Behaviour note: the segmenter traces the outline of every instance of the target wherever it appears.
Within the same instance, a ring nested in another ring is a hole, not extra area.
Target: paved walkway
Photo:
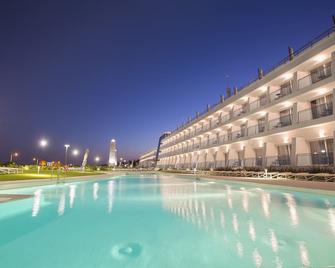
[[[331,191],[335,191],[335,183],[331,182],[323,182],[309,181],[305,181],[285,179],[264,179],[245,177],[247,178],[239,177],[226,177],[222,176],[204,175],[176,173],[169,173],[167,172],[163,174],[173,174],[177,175],[182,176],[205,178],[209,178],[221,180],[235,181],[241,182],[245,182],[257,184],[264,184],[277,186],[292,187],[302,188],[309,189],[318,190]]]

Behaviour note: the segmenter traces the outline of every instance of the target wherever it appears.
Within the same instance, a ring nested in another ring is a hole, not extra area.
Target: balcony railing
[[[311,73],[308,75],[298,80],[298,89],[302,89],[308,86],[318,82],[327,78],[331,76],[332,74],[331,65],[327,65],[322,71],[318,71],[317,73]]]
[[[277,156],[267,157],[266,160],[266,165],[267,167],[274,166],[287,166],[291,164],[291,161],[290,156],[286,155],[282,155],[284,156]]]
[[[272,102],[284,97],[292,93],[292,87],[290,86],[286,86],[288,87],[282,88],[271,93],[270,94],[270,101]]]
[[[333,165],[334,163],[334,159],[333,152],[328,153],[324,152],[325,153],[306,154],[298,154],[297,157],[297,166],[306,166],[317,165],[315,166],[324,165]]]
[[[288,126],[291,126],[292,124],[292,115],[286,115],[288,116],[283,116],[269,121],[269,130],[271,130]]]
[[[324,117],[329,116],[333,114],[333,103],[331,102],[327,103],[321,104],[308,109],[303,110],[298,112],[298,123],[312,120]]]

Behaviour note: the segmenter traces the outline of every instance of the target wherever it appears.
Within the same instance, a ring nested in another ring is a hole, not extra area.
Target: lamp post
[[[65,149],[65,166],[67,166],[67,160],[68,148],[71,146],[68,144],[66,144],[64,145]]]
[[[72,152],[73,157],[74,156],[78,156],[79,152],[77,149],[74,149]]]
[[[39,146],[42,148],[44,148],[48,145],[48,141],[44,138],[42,138],[39,142]],[[38,174],[40,173],[40,169],[38,156],[36,161]]]
[[[18,157],[18,153],[16,152],[14,152],[10,154],[10,162],[13,162],[13,158],[16,157],[14,158]]]

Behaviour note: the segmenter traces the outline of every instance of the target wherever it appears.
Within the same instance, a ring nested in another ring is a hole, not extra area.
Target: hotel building
[[[334,115],[335,95],[335,28],[333,27],[296,51],[289,47],[288,56],[268,71],[258,70],[258,78],[240,89],[227,89],[225,98],[221,97],[219,102],[200,113],[162,139],[158,150],[157,167],[164,168],[189,169],[212,169],[228,167],[257,167],[264,168],[273,166],[280,167],[289,167],[334,166],[334,155],[335,119]],[[150,152],[142,157],[142,162],[148,161],[153,154]]]
[[[156,154],[157,150],[155,149],[153,149],[149,151],[140,156],[139,161],[139,167],[146,168],[151,168],[155,167],[156,163]]]

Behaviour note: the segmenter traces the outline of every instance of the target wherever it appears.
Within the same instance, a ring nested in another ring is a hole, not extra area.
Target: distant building
[[[140,156],[139,161],[139,167],[146,168],[151,168],[155,167],[156,163],[156,154],[157,150],[155,149],[153,149],[149,151]]]
[[[109,159],[108,164],[110,166],[116,166],[117,164],[116,147],[116,143],[115,139],[112,139],[110,145]]]

